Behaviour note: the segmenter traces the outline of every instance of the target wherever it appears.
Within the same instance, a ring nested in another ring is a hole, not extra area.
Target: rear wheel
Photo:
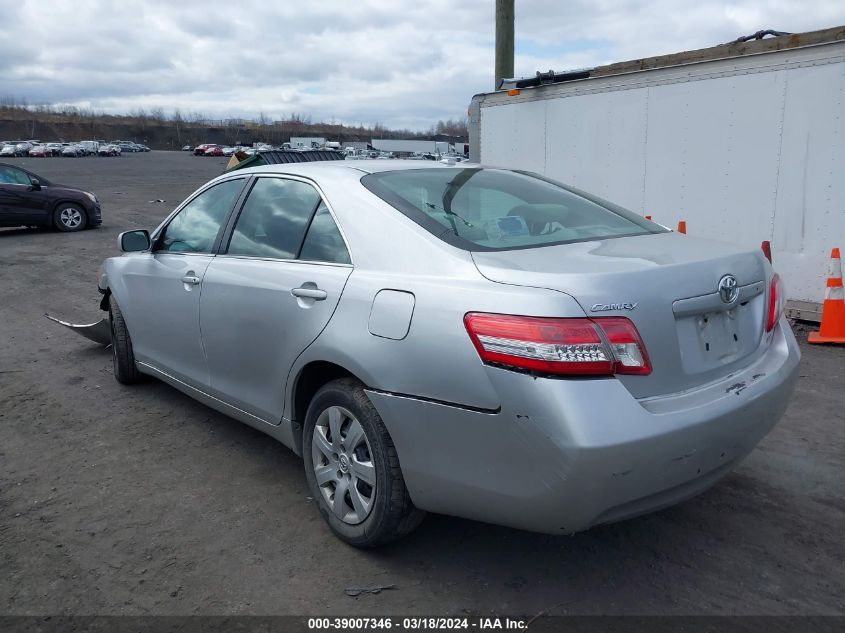
[[[60,203],[54,211],[54,224],[57,229],[67,232],[74,232],[84,229],[87,223],[85,211],[78,205],[71,203]]]
[[[140,381],[141,375],[136,366],[131,339],[121,311],[113,295],[109,296],[109,310],[112,338],[113,369],[116,380],[123,384],[132,384]]]
[[[317,392],[309,406],[304,427],[303,452],[307,480],[321,514],[337,536],[351,545],[364,548],[380,546],[412,532],[424,518],[424,513],[413,506],[402,475],[395,447],[379,415],[359,383],[351,379],[342,379],[328,383]]]

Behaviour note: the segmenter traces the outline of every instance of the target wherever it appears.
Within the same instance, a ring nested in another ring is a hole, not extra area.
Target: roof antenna
[[[792,35],[792,33],[780,31],[770,30],[761,30],[749,35],[742,36],[733,41],[732,43],[739,43],[754,40],[762,40],[767,35],[775,36],[775,37],[788,35]]]

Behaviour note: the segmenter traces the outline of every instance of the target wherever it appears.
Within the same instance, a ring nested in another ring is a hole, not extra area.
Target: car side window
[[[285,259],[296,259],[311,218],[321,199],[315,187],[301,181],[270,177],[258,179],[248,196],[235,225],[227,252],[230,255]]]
[[[13,167],[5,166],[0,166],[0,183],[9,184],[31,185],[31,180],[27,173]]]
[[[210,253],[228,213],[243,188],[244,178],[226,181],[207,189],[192,200],[167,224],[157,242],[156,252],[197,253]]]
[[[352,264],[346,245],[334,220],[325,203],[321,202],[313,219],[306,235],[299,258],[303,260],[345,264]]]

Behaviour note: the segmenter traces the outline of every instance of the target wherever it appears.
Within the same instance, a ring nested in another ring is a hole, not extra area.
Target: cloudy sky
[[[158,106],[217,117],[255,117],[261,112],[274,119],[295,112],[309,115],[314,119],[426,129],[439,119],[463,117],[472,94],[490,90],[493,84],[494,0],[230,0],[226,1],[154,0],[0,0],[0,96],[43,102],[81,105],[116,113]],[[537,70],[575,68],[714,45],[764,28],[797,32],[845,24],[845,1],[831,0],[516,0],[516,76],[532,75]]]

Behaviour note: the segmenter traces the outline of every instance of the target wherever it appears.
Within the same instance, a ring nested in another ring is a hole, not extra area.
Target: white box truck
[[[100,145],[98,141],[92,140],[84,140],[86,141],[81,141],[77,144],[82,147],[87,155],[91,155],[95,156],[98,155]]]
[[[764,239],[771,242],[774,265],[785,281],[791,315],[816,320],[824,293],[828,257],[833,246],[845,247],[845,26],[726,45],[564,73],[551,73],[523,80],[506,80],[501,91],[473,96],[469,111],[470,161],[533,171],[602,196],[671,228],[685,219],[688,233],[758,247]]]

